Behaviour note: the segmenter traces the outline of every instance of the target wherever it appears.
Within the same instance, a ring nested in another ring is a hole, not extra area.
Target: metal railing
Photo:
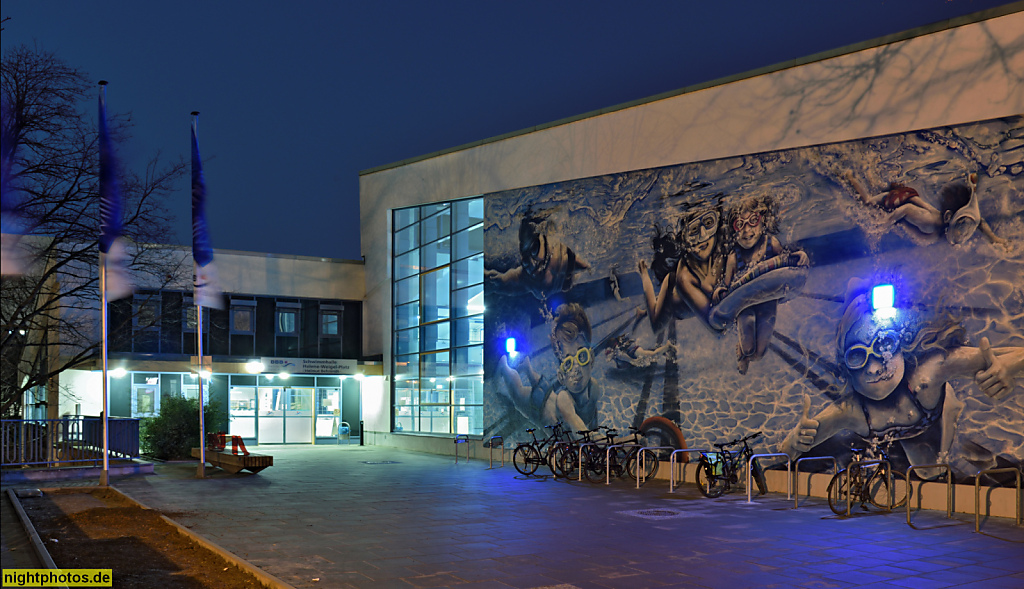
[[[947,519],[952,518],[953,504],[953,492],[952,481],[953,477],[949,464],[941,463],[943,464],[934,464],[916,465],[912,466],[906,471],[907,489],[906,507],[907,519],[907,524],[911,526],[911,500],[912,482],[911,475],[916,469],[935,468],[944,468],[946,472],[947,478],[946,484],[947,488]],[[890,489],[890,494],[894,491]],[[919,497],[923,494],[919,492]]]
[[[103,459],[103,421],[98,417],[71,416],[59,419],[0,420],[0,463],[3,467],[16,466],[43,466],[50,467],[80,465],[86,463],[99,464]],[[117,460],[129,460],[140,457],[139,440],[139,418],[108,418],[108,439],[107,444],[110,458]]]
[[[638,452],[637,460],[638,466],[636,473],[636,488],[639,489],[641,485],[646,482],[646,453],[651,452],[653,460],[659,460],[658,456],[654,454],[654,450],[675,450],[675,446],[648,446],[646,447],[642,447]]]
[[[764,454],[755,454],[748,460],[746,476],[747,499],[747,503],[752,503],[752,469],[755,462],[758,458],[773,457],[777,457],[782,456],[786,457],[787,475],[787,499],[792,498],[792,462],[787,454],[783,453],[768,453]]]
[[[794,491],[793,497],[794,501],[794,509],[798,508],[799,494],[798,481],[800,463],[804,461],[825,460],[829,460],[832,462],[833,476],[838,472],[838,464],[836,458],[832,456],[822,456],[820,457],[811,457],[801,458],[796,461],[794,467],[792,486]],[[808,495],[810,495],[810,478],[809,476],[808,485]]]
[[[980,533],[980,479],[982,475],[1009,472],[1014,472],[1016,479],[1016,494],[1014,498],[1015,504],[1016,525],[1020,526],[1022,522],[1021,509],[1021,471],[1017,468],[998,468],[979,471],[975,478],[975,531]]]
[[[588,446],[594,446],[598,448],[599,444],[595,442],[585,442],[578,445],[579,454],[578,455],[578,482],[581,482],[583,479],[583,466],[584,448]]]
[[[501,448],[501,468],[505,464],[504,460],[505,450],[502,435],[491,436],[488,443],[489,453],[489,469],[493,468],[493,451],[495,447]]]
[[[458,464],[459,455],[458,448],[458,444],[464,444],[466,448],[466,461],[468,462],[470,457],[469,440],[468,435],[464,434],[457,434],[453,441],[455,445],[455,464]]]
[[[669,491],[670,493],[674,492],[675,473],[676,471],[675,467],[679,463],[676,458],[676,454],[681,453],[688,453],[692,452],[701,453],[708,451],[704,449],[695,448],[693,449],[678,449],[673,451],[670,456],[669,467]]]

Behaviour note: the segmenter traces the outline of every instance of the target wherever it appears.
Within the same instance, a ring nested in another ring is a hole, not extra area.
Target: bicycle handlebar
[[[712,444],[716,447],[725,449],[724,448],[736,445],[755,439],[760,436],[763,432],[759,431],[748,435],[748,436],[734,440],[730,442],[724,443],[718,443]]]

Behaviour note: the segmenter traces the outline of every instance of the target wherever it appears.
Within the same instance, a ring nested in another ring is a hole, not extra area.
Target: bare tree
[[[0,416],[20,415],[23,394],[34,387],[47,386],[51,405],[59,372],[96,358],[99,352],[98,234],[99,230],[97,103],[96,86],[81,72],[53,54],[21,45],[5,52],[2,59],[2,88],[4,180],[22,227],[20,244],[30,269],[22,276],[4,276],[0,281],[0,315],[2,322],[0,353]],[[121,170],[119,176],[125,200],[124,233],[129,242],[130,267],[138,282],[158,287],[182,280],[184,253],[157,245],[171,240],[171,216],[164,202],[187,170],[184,160],[163,165],[157,155],[139,172]],[[116,143],[124,146],[130,127],[127,117],[118,116],[109,123]]]

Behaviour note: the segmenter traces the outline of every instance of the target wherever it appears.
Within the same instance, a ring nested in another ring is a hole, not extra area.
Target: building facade
[[[578,429],[599,424],[640,427],[661,444],[700,447],[762,430],[767,451],[846,458],[851,444],[884,446],[901,467],[947,460],[958,473],[1021,462],[1024,451],[1024,397],[1016,380],[1024,368],[1024,223],[1024,167],[1019,156],[1024,129],[1024,83],[1013,72],[1024,70],[1024,14],[1008,7],[530,130],[373,170],[361,174],[362,250],[367,253],[364,352],[382,356],[385,381],[372,411],[364,411],[368,442],[449,453],[454,434],[515,439],[527,428],[563,421]],[[894,286],[892,311],[872,307],[872,287]]]
[[[227,422],[209,426],[210,431],[222,430],[256,444],[336,442],[340,432],[348,439],[360,435],[362,385],[379,378],[380,367],[363,361],[361,345],[363,270],[362,262],[218,250],[216,260],[224,292],[225,309],[203,309],[203,362],[197,357],[198,321],[191,290],[182,285],[154,289],[138,286],[132,297],[109,302],[108,365],[108,404],[111,417],[151,417],[160,414],[161,400],[169,396],[198,398],[202,383],[204,401],[220,409]],[[59,415],[99,415],[102,410],[102,381],[98,363],[64,371],[60,376]]]

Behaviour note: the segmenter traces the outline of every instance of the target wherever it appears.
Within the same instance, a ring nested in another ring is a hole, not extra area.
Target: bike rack
[[[787,460],[787,499],[792,498],[792,462],[788,454],[782,453],[769,453],[765,454],[754,454],[748,461],[748,466],[746,476],[747,498],[747,503],[753,503],[752,498],[752,491],[751,487],[752,479],[752,468],[755,460],[759,458],[784,456]]]
[[[934,468],[944,468],[947,475],[947,519],[952,518],[953,502],[952,494],[953,494],[952,480],[953,476],[949,465],[945,463],[937,464],[915,465],[910,467],[906,472],[907,484],[908,485],[906,502],[907,504],[907,524],[911,526],[911,498],[912,484],[911,475],[915,469]],[[890,487],[890,495],[894,489]]]
[[[823,456],[821,457],[811,457],[801,458],[796,461],[794,468],[792,486],[794,490],[794,510],[798,507],[799,496],[798,481],[800,463],[804,461],[825,460],[831,460],[833,469],[833,477],[838,471],[838,464],[836,458],[832,456]],[[810,480],[809,482],[809,494],[810,492]]]
[[[580,450],[578,458],[578,482],[581,482],[583,477],[583,453],[582,448],[589,446],[598,446],[599,444],[595,442],[587,442],[579,445]]]
[[[496,446],[501,448],[501,467],[504,467],[504,460],[505,450],[502,436],[498,435],[491,437],[488,443],[489,451],[489,469],[493,469],[493,450]]]
[[[623,447],[640,447],[640,444],[630,443],[625,444],[618,444],[610,445],[606,447],[606,485],[610,485],[610,454],[612,449]]]
[[[636,489],[639,489],[641,484],[641,474],[646,471],[646,461],[645,452],[657,450],[675,450],[675,447],[671,446],[651,446],[649,447],[643,447],[639,450],[639,454],[637,458],[639,462],[639,467],[636,473]],[[657,460],[657,456],[653,458]],[[643,477],[645,482],[646,477]]]
[[[891,511],[893,503],[893,495],[891,469],[891,464],[886,460],[875,459],[871,460],[853,461],[846,468],[848,474],[854,466],[866,466],[874,464],[885,465],[887,478],[887,488],[889,497],[888,506],[888,511]],[[845,517],[850,517],[852,510],[852,498],[853,494],[852,489],[848,489],[847,496],[847,511]],[[908,503],[909,501],[909,491],[908,493]]]
[[[669,485],[669,491],[670,493],[674,492],[675,467],[678,463],[676,456],[677,453],[686,453],[693,452],[702,453],[708,451],[704,449],[677,449],[672,452],[670,456]]]
[[[1015,502],[1016,525],[1020,526],[1022,522],[1021,507],[1021,473],[1020,469],[1014,468],[998,468],[979,471],[975,478],[975,529],[976,533],[980,532],[980,476],[987,474],[992,474],[1006,472],[1014,472],[1016,476],[1016,486],[1017,496]]]
[[[469,462],[469,440],[468,435],[464,434],[458,434],[453,441],[455,445],[455,463],[458,464],[459,453],[458,452],[458,444],[465,444],[466,450],[466,461]]]

